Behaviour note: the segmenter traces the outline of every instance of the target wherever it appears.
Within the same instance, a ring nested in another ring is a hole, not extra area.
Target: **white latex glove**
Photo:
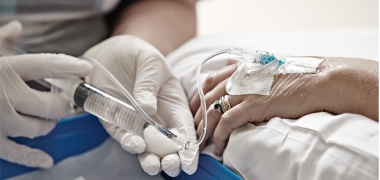
[[[60,78],[64,78],[83,77],[89,73],[92,67],[88,62],[82,61],[70,56],[50,54],[26,54],[28,55],[6,56],[0,57],[0,154],[0,158],[12,162],[32,167],[50,168],[53,164],[53,159],[46,153],[40,150],[17,144],[6,137],[20,137],[20,136],[32,138],[47,134],[55,127],[56,121],[51,119],[58,119],[70,115],[72,109],[69,102],[56,95],[46,92],[42,92],[31,89],[23,82],[25,81],[49,77]],[[12,22],[0,28],[0,43],[13,43],[18,37],[22,29],[20,22]]]
[[[13,45],[17,40],[21,34],[22,30],[22,26],[20,22],[18,21],[13,21],[1,27],[0,28],[0,40],[1,48],[4,49],[8,47]]]
[[[179,136],[190,141],[195,141],[196,137],[193,120],[184,91],[179,82],[173,75],[170,68],[162,54],[158,50],[148,43],[136,37],[124,35],[110,38],[93,47],[85,53],[85,56],[94,58],[109,70],[132,95],[143,109],[159,123],[168,128],[175,129],[179,132]],[[192,174],[196,171],[198,163],[198,149],[182,150],[165,156],[161,158],[154,153],[145,152],[146,148],[146,144],[141,135],[135,135],[131,132],[118,127],[101,120],[102,124],[110,135],[120,143],[125,150],[131,153],[143,153],[138,156],[142,167],[147,174],[154,175],[159,173],[161,169],[169,175],[174,177],[178,175],[182,169],[188,174]],[[99,71],[95,71],[85,80],[89,83],[107,92],[115,97],[128,103],[130,102],[109,79]]]

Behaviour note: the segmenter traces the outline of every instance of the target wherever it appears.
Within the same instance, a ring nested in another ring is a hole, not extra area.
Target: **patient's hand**
[[[315,74],[282,74],[276,75],[269,96],[257,95],[243,95],[237,96],[229,95],[229,101],[232,108],[222,114],[216,111],[211,104],[222,96],[227,94],[225,86],[228,78],[236,69],[236,65],[230,65],[216,72],[207,78],[205,82],[204,89],[206,99],[208,123],[207,131],[205,139],[207,139],[214,133],[215,148],[214,154],[220,156],[226,146],[230,134],[233,130],[248,122],[261,122],[276,117],[292,119],[297,118],[310,113],[322,111],[327,111],[334,114],[347,113],[356,113],[378,120],[378,62],[359,59],[337,58],[325,58]],[[199,96],[195,95],[192,101],[191,106],[192,113],[195,114],[195,124],[197,128],[197,135],[199,135],[202,129]],[[199,147],[202,151],[206,141]]]

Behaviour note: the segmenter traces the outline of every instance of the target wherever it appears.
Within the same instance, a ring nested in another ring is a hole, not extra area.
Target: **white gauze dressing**
[[[316,73],[317,69],[323,60],[321,59],[309,57],[286,57],[285,61],[277,59],[269,63],[264,65],[256,62],[252,62],[252,60],[244,60],[239,62],[237,70],[234,73],[228,80],[226,87],[227,94],[234,95],[257,94],[262,95],[269,95],[270,91],[274,78],[276,74],[304,73]]]

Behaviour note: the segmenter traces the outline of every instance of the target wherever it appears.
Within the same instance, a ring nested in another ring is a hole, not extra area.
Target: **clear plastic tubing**
[[[82,108],[87,112],[92,114],[110,123],[118,126],[127,130],[131,130],[134,134],[141,135],[145,126],[146,122],[155,127],[159,131],[178,145],[186,150],[192,147],[197,148],[203,140],[206,133],[207,125],[206,105],[202,88],[202,84],[200,81],[200,73],[202,65],[212,58],[220,54],[229,53],[232,49],[228,49],[219,51],[211,55],[199,63],[197,71],[197,84],[199,93],[201,98],[203,122],[203,128],[199,139],[195,142],[191,142],[183,139],[172,132],[164,126],[160,125],[150,118],[129,93],[111,73],[97,61],[91,58],[83,56],[78,58],[89,61],[105,74],[121,91],[129,100],[133,106],[130,105],[100,90],[95,87],[80,80],[70,80],[58,79],[50,81],[46,79],[36,80],[36,82],[44,86],[48,86],[53,91],[57,91],[62,93],[78,106]],[[15,46],[11,46],[4,49],[0,47],[0,52],[7,55],[27,54],[27,53]]]
[[[203,128],[200,136],[198,140],[192,145],[197,146],[199,146],[202,142],[204,139],[206,133],[207,127],[207,108],[205,99],[203,89],[202,83],[200,79],[201,70],[203,65],[204,64],[209,60],[218,55],[226,53],[230,53],[231,49],[224,49],[214,53],[207,57],[199,63],[197,69],[196,73],[196,77],[197,87],[200,98],[201,105],[202,111],[202,128]]]
[[[84,83],[80,84],[76,90],[74,97],[79,98],[90,92],[89,96],[82,100],[78,100],[74,103],[79,106],[83,105],[84,110],[101,118],[111,123],[132,131],[136,134],[142,134],[143,128],[145,123],[144,120],[155,127],[160,132],[184,149],[187,149],[191,147],[198,147],[204,139],[207,128],[207,112],[206,104],[202,87],[202,83],[200,80],[201,67],[209,60],[218,55],[226,53],[237,55],[245,55],[246,52],[239,48],[234,48],[224,49],[214,53],[206,58],[198,64],[197,71],[197,86],[200,97],[201,103],[203,123],[202,124],[203,129],[199,138],[196,142],[190,142],[179,137],[163,126],[158,124],[147,115],[137,103],[127,90],[123,87],[111,73],[95,60],[87,57],[80,57],[83,59],[90,61],[108,76],[113,82],[130,101],[132,103],[133,107],[111,96],[106,93],[95,88],[88,84]]]
[[[200,77],[201,70],[203,65],[208,61],[214,57],[225,53],[230,54],[241,57],[247,57],[253,60],[256,53],[253,51],[249,52],[239,47],[231,47],[227,49],[223,49],[212,54],[207,57],[199,63],[197,69],[196,73],[196,77],[197,87],[200,98],[201,105],[202,111],[202,126],[203,128],[200,136],[197,142],[192,145],[197,145],[199,146],[202,142],[206,133],[207,125],[207,108],[203,90],[202,87],[202,83]]]
[[[117,102],[120,104],[125,104],[123,108],[129,109],[132,119],[129,120],[132,122],[119,122],[122,121],[129,121],[128,119],[124,119],[119,117],[127,117],[126,115],[122,116],[118,116],[122,113],[116,113],[113,111],[110,112],[115,114],[108,115],[109,111],[97,109],[95,106],[105,109],[107,108],[102,106],[97,103],[90,103],[89,101],[90,106],[83,106],[84,110],[93,114],[99,117],[103,118],[109,118],[105,121],[109,121],[113,124],[126,123],[127,126],[120,126],[125,128],[129,125],[136,124],[139,128],[132,130],[137,133],[141,132],[144,125],[140,122],[134,122],[135,120],[140,121],[143,119],[147,122],[155,127],[159,131],[167,137],[176,143],[181,147],[185,149],[192,147],[197,147],[201,144],[204,139],[206,133],[207,127],[207,111],[206,104],[202,87],[202,83],[200,80],[200,75],[202,67],[207,61],[218,55],[226,53],[231,53],[237,55],[241,55],[244,51],[240,48],[230,48],[221,50],[212,54],[199,63],[197,69],[197,86],[200,97],[201,102],[202,114],[203,119],[202,124],[203,129],[199,138],[196,142],[191,142],[183,139],[179,137],[167,129],[167,128],[160,125],[155,122],[145,113],[130,94],[111,73],[98,62],[91,58],[83,56],[79,58],[87,60],[91,62],[95,65],[113,81],[113,82],[130,101],[132,103],[133,107],[111,96],[110,100],[101,100],[100,98],[94,101],[110,101]],[[105,95],[101,98],[107,97],[108,99],[110,95]],[[97,93],[103,93],[99,89]],[[105,113],[104,115],[98,114],[101,112]],[[140,119],[138,115],[142,115],[142,119]],[[122,105],[111,105],[117,107]],[[83,85],[89,87],[91,85]],[[118,118],[114,120],[111,118]],[[132,110],[134,106],[135,110]],[[122,110],[123,112],[128,110]],[[87,111],[86,107],[89,109]],[[136,111],[139,113],[137,115]]]
[[[231,48],[221,50],[212,54],[199,63],[197,69],[197,84],[198,92],[200,96],[203,122],[202,124],[203,128],[199,139],[195,142],[191,142],[183,139],[172,132],[164,126],[160,125],[150,118],[129,93],[111,73],[97,61],[91,58],[83,56],[79,58],[89,61],[105,74],[121,91],[129,100],[133,106],[130,105],[102,91],[91,85],[79,80],[55,80],[49,83],[45,80],[37,80],[40,84],[45,85],[46,83],[50,84],[52,89],[63,92],[69,98],[78,106],[82,108],[87,112],[92,114],[110,123],[118,126],[127,130],[131,130],[134,134],[141,135],[143,131],[145,124],[148,123],[156,128],[160,132],[177,144],[186,150],[192,147],[198,147],[202,142],[206,133],[207,125],[207,108],[200,78],[201,69],[204,63],[216,56],[224,53],[233,54],[239,56],[248,56],[252,57],[252,53],[247,52],[240,48],[233,47]],[[19,53],[13,53],[10,55],[20,54],[24,54],[26,53],[14,46],[9,49]]]

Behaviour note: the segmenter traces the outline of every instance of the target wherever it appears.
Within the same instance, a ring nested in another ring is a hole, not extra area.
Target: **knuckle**
[[[226,116],[223,114],[220,119],[219,121],[219,125],[221,128],[228,129],[230,128],[230,124],[231,120],[228,116]]]
[[[220,121],[222,123],[228,123],[230,119],[230,115],[229,115],[228,111],[226,112],[221,116]]]
[[[230,132],[232,129],[231,124],[233,120],[233,117],[228,113],[227,113],[228,111],[224,113],[221,117],[219,121],[219,126],[225,130],[224,134],[225,133]]]
[[[211,117],[212,116],[216,113],[219,113],[215,111],[213,106],[210,106],[207,110],[207,117]]]

